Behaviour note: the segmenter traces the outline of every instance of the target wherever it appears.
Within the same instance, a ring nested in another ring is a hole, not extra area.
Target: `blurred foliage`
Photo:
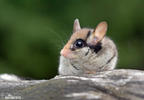
[[[90,27],[94,28],[99,22],[105,20],[108,22],[109,26],[108,34],[107,35],[113,39],[117,45],[119,53],[119,57],[118,68],[125,68],[144,69],[144,16],[144,0],[0,0],[0,73],[11,73],[19,75],[25,77],[29,77],[38,79],[43,78],[49,78],[54,77],[57,73],[58,64],[59,60],[59,52],[60,50],[69,38],[72,32],[72,28],[73,22],[75,18],[79,18],[82,27]]]

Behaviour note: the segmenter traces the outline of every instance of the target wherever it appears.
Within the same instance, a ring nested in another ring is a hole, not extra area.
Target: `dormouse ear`
[[[99,23],[94,31],[93,35],[94,33],[94,35],[99,41],[102,40],[105,35],[107,31],[107,26],[108,28],[107,22],[103,21],[104,22]]]
[[[103,21],[104,22],[99,23],[90,37],[88,41],[89,44],[91,45],[95,45],[104,38],[105,35],[107,31],[107,26],[108,28],[107,22]]]
[[[75,19],[73,27],[73,33],[81,29],[80,24],[78,19]]]

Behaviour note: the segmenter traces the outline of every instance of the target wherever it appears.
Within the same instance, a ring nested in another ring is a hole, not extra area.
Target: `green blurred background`
[[[119,59],[118,63],[117,68],[123,68],[144,69],[144,0],[0,0],[0,73],[12,73],[21,76],[26,77],[30,77],[36,79],[48,79],[54,77],[57,73],[58,64],[59,60],[59,54],[60,50],[69,38],[72,32],[73,22],[75,18],[79,18],[82,27],[90,27],[95,28],[98,23],[103,20],[107,21],[109,25],[109,29],[107,35],[113,39],[117,45],[119,53]]]

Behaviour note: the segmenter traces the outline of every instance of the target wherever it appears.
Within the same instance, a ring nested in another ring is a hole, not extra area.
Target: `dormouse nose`
[[[68,56],[72,53],[71,52],[69,49],[65,49],[65,48],[61,50],[60,54],[65,57],[68,58],[70,57]]]

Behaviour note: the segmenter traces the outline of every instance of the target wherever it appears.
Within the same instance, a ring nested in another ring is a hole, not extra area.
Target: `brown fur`
[[[92,74],[96,73],[100,71],[110,70],[114,68],[117,62],[117,58],[118,56],[116,47],[113,41],[107,37],[105,36],[107,29],[107,23],[105,22],[101,22],[94,30],[92,29],[85,28],[81,29],[80,26],[78,19],[76,21],[75,19],[73,31],[74,32],[71,37],[67,43],[61,51],[60,63],[59,68],[59,73],[62,75],[71,75],[88,74]],[[86,42],[87,45],[81,48],[77,48],[73,50],[72,48],[77,39],[81,39]],[[95,47],[97,47],[97,43],[101,43],[101,47],[103,47],[99,50],[101,51],[95,52]],[[89,34],[90,31],[90,36]],[[93,46],[94,48],[92,48]]]

